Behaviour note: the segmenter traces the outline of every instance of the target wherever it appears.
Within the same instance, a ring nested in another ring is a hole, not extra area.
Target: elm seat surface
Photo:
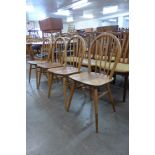
[[[37,64],[37,66],[45,69],[57,67],[62,67],[62,64],[58,63],[50,63],[46,62],[48,63]]]
[[[79,68],[71,67],[66,66],[68,67],[64,67],[54,68],[48,69],[48,72],[51,72],[58,75],[69,75],[81,72],[77,69]]]
[[[91,73],[86,72],[82,72],[78,74],[71,75],[68,77],[78,82],[89,85],[90,86],[101,86],[112,81],[113,79],[114,78],[110,79],[108,79],[110,78],[106,75],[100,73],[90,72]]]
[[[26,62],[33,65],[35,65],[43,63],[47,63],[47,60],[34,60]]]

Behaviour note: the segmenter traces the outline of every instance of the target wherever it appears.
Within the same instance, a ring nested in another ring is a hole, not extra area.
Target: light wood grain
[[[106,75],[98,73],[93,72],[87,73],[89,72],[82,72],[82,73],[71,75],[68,77],[71,78],[73,80],[74,80],[81,83],[86,84],[90,86],[93,86],[98,87],[110,82],[114,79],[113,78],[109,79],[110,78]]]
[[[94,41],[92,43],[89,50],[88,62],[88,66],[89,68],[88,72],[79,73],[77,74],[71,75],[68,77],[76,83],[80,83],[84,85],[85,86],[89,86],[93,93],[89,93],[93,96],[95,115],[96,133],[98,133],[98,99],[100,95],[98,93],[98,88],[105,85],[106,87],[106,92],[102,93],[104,94],[108,94],[109,98],[112,103],[113,110],[115,111],[115,107],[109,84],[113,79],[113,75],[120,58],[121,54],[121,45],[119,39],[111,33],[107,33],[105,32],[96,37]],[[70,93],[69,99],[67,105],[68,103],[68,109],[69,109],[74,91],[74,86],[71,86],[72,90]],[[92,67],[91,62],[92,64],[92,58],[94,59],[93,64],[93,72],[91,71]],[[113,56],[115,56],[115,57],[114,61],[112,61]]]
[[[68,67],[64,67],[54,68],[48,69],[48,72],[50,72],[57,75],[65,76],[73,74],[78,73],[80,72],[78,68],[67,66]]]
[[[54,75],[52,76],[59,76],[63,77],[63,83],[64,101],[65,108],[67,111],[67,95],[66,91],[68,86],[66,85],[69,84],[65,81],[68,81],[68,76],[77,73],[81,72],[80,71],[81,66],[84,54],[85,50],[86,52],[86,47],[84,39],[80,36],[79,35],[75,35],[68,40],[67,45],[66,47],[69,60],[67,63],[67,55],[65,55],[65,66],[63,67],[56,68],[52,68],[48,69],[48,72],[52,74]],[[50,93],[50,89],[49,87],[49,91]],[[72,62],[71,60],[72,57]]]
[[[36,86],[38,89],[38,77],[37,68],[37,64],[46,63],[50,60],[51,56],[51,52],[52,44],[50,39],[45,39],[44,38],[43,43],[41,50],[41,54],[43,52],[47,52],[48,53],[48,57],[46,58],[37,58],[36,61],[34,57],[31,58],[35,60],[30,61],[28,61],[26,62],[30,65],[29,72],[29,83],[31,79],[31,73],[32,69],[35,69],[36,75]]]
[[[52,46],[51,52],[51,56],[49,61],[45,63],[39,64],[37,64],[37,67],[40,68],[41,73],[42,72],[45,71],[43,72],[47,73],[47,69],[51,68],[55,68],[64,66],[65,64],[64,65],[66,57],[65,54],[66,56],[66,42],[65,38],[61,37],[58,37],[54,42]],[[40,85],[40,82],[38,82],[38,89]],[[41,76],[43,74],[38,74]],[[49,81],[48,79],[49,83],[52,83]],[[38,78],[40,79],[42,77]]]

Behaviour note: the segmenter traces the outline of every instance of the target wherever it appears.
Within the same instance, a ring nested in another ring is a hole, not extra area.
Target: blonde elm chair
[[[77,74],[71,75],[69,77],[73,82],[71,83],[73,83],[70,90],[70,95],[67,100],[67,111],[69,111],[69,110],[76,85],[81,84],[85,87],[89,87],[92,92],[92,96],[94,104],[95,114],[96,132],[98,132],[98,101],[99,97],[100,97],[107,94],[112,104],[113,111],[115,111],[115,107],[110,87],[110,83],[113,79],[113,75],[118,62],[121,54],[121,47],[120,42],[117,37],[112,34],[105,32],[95,38],[95,39],[92,43],[89,50],[89,68],[88,72],[82,72]],[[91,54],[93,53],[94,60],[93,67],[93,73],[91,70],[92,66],[91,65]],[[106,90],[106,91],[101,94],[99,94],[99,88],[101,87],[104,86]],[[110,60],[112,59],[115,54],[115,58],[114,62]],[[100,62],[100,64],[98,67],[98,62]]]
[[[68,40],[66,48],[66,57],[67,57],[69,61],[68,62],[66,58],[65,61],[65,66],[63,67],[58,68],[54,68],[48,69],[49,76],[49,80],[48,85],[49,83],[48,97],[50,97],[51,89],[53,81],[53,77],[55,76],[59,76],[63,78],[63,88],[64,98],[64,102],[65,110],[67,106],[66,105],[67,92],[67,87],[69,83],[68,76],[77,73],[79,73],[81,68],[83,58],[84,54],[85,50],[86,52],[86,47],[84,39],[80,36],[79,35],[75,35]]]
[[[127,31],[123,32],[122,33],[122,37],[121,42],[122,50],[121,57],[117,66],[115,70],[115,75],[117,75],[118,74],[123,76],[124,78],[123,94],[123,102],[125,102],[126,98],[126,92],[128,83],[129,71],[129,32]]]
[[[59,37],[57,38],[56,38],[55,42],[54,42],[52,50],[52,54],[51,61],[44,63],[37,64],[37,66],[39,73],[38,85],[37,88],[39,88],[40,84],[41,77],[44,72],[46,74],[48,69],[53,68],[61,67],[65,66],[66,45],[66,39],[63,37]]]
[[[35,69],[36,77],[36,86],[37,84],[37,79],[38,75],[37,70],[37,64],[42,63],[44,63],[50,61],[51,57],[51,55],[52,43],[50,39],[44,39],[43,42],[41,49],[41,54],[45,56],[41,57],[34,57],[34,60],[28,61],[26,62],[28,63],[30,67],[29,68],[29,83],[31,79],[31,73],[32,69]]]

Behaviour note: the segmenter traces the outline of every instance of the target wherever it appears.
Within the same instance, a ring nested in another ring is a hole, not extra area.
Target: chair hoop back
[[[120,58],[121,61],[119,62],[124,63],[129,63],[129,32],[127,31],[123,32],[122,33],[122,43],[121,41],[122,45],[122,49],[121,60]]]
[[[66,65],[68,64],[69,66],[73,66],[79,69],[80,71],[81,66],[85,51],[86,51],[86,45],[85,41],[82,37],[78,35],[75,35],[69,39],[67,43],[67,58],[68,60],[66,61]]]
[[[120,58],[121,52],[121,45],[119,40],[116,36],[111,33],[105,32],[103,32],[95,38],[91,44],[89,51],[89,72],[90,72],[92,67],[91,66],[91,60],[93,57],[94,63],[94,67],[93,68],[95,72],[103,73],[105,74],[110,78],[112,78],[114,71],[118,62]]]
[[[52,62],[55,62],[63,64],[65,63],[66,55],[66,41],[64,37],[57,37],[54,42],[54,43],[52,47]]]

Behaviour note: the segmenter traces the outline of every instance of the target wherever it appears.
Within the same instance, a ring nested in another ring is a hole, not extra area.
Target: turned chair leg
[[[30,82],[31,76],[32,64],[30,64],[29,71],[29,84]]]
[[[37,65],[35,65],[35,69],[36,77],[36,86],[38,90],[38,70]]]
[[[115,103],[111,92],[110,85],[111,84],[107,84],[106,87],[108,92],[108,96],[110,101],[112,105],[113,111],[115,112],[116,111],[115,108]]]
[[[126,92],[128,81],[128,74],[125,74],[124,77],[124,86],[123,90],[124,88],[123,93],[123,102],[125,102],[126,96]]]
[[[116,74],[113,75],[114,80],[113,80],[112,84],[115,84],[116,82]]]
[[[94,101],[94,105],[95,115],[95,119],[96,129],[96,133],[98,133],[98,89],[96,88],[94,88],[93,92],[94,94],[94,98],[93,96]]]
[[[70,94],[69,98],[67,102],[67,112],[69,112],[70,107],[72,98],[74,93],[75,87],[75,82],[74,82],[70,89]]]
[[[39,68],[39,77],[38,82],[37,89],[39,89],[41,79],[42,69],[43,68]]]
[[[67,96],[67,80],[65,76],[63,79],[63,86],[64,100],[64,106],[66,111],[67,111],[66,98],[67,98],[66,94]]]
[[[93,95],[93,90],[91,86],[89,89],[90,100],[94,100],[93,97],[94,93]]]
[[[48,99],[50,97],[51,93],[51,89],[53,82],[53,74],[48,72]]]

